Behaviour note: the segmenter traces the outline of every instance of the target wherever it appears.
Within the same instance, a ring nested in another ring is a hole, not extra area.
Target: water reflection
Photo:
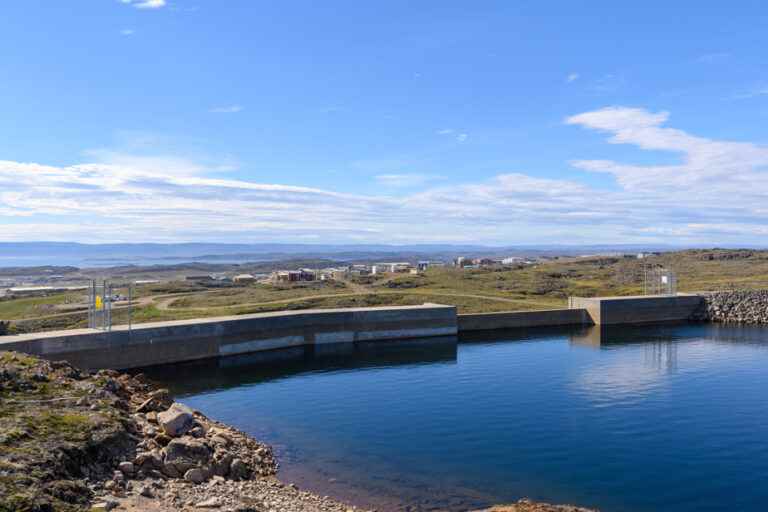
[[[377,342],[326,344],[275,350],[182,363],[143,368],[141,372],[160,385],[168,388],[172,395],[179,397],[209,391],[222,390],[252,384],[267,382],[309,373],[394,367],[408,365],[441,364],[455,364],[457,359],[457,337],[446,337]]]
[[[768,329],[698,324],[635,327],[522,329],[462,335],[458,346],[455,339],[350,344],[247,355],[147,370],[148,374],[170,387],[185,403],[273,445],[281,462],[281,477],[304,488],[377,510],[471,510],[528,497],[543,501],[578,504],[610,511],[649,512],[674,509],[679,512],[762,511],[768,498],[768,404],[764,391],[768,385]]]
[[[572,345],[588,347],[598,349],[608,349],[635,344],[642,345],[644,367],[660,370],[671,371],[678,369],[678,340],[680,336],[681,324],[668,324],[670,325],[644,326],[591,326],[572,332],[569,339]]]

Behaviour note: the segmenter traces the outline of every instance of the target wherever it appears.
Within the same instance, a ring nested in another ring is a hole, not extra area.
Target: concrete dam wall
[[[239,316],[140,324],[130,329],[121,325],[109,332],[85,329],[0,337],[0,350],[15,350],[55,360],[65,360],[84,369],[109,368],[122,369],[292,347],[330,343],[348,343],[362,341],[380,341],[413,338],[457,335],[456,307],[426,304],[419,306],[339,309],[265,313]]]
[[[569,308],[574,309],[585,309],[594,325],[633,324],[690,320],[700,308],[703,300],[702,296],[690,294],[670,295],[607,297],[586,298],[578,297],[569,297]]]
[[[54,360],[65,360],[84,369],[109,368],[122,369],[264,351],[336,343],[348,343],[448,336],[455,336],[461,332],[552,326],[632,324],[690,320],[702,308],[703,298],[697,295],[631,297],[571,298],[568,309],[457,315],[455,307],[435,304],[412,306],[291,311],[141,324],[132,327],[118,326],[109,332],[87,329],[37,333],[0,337],[0,350],[15,350]]]

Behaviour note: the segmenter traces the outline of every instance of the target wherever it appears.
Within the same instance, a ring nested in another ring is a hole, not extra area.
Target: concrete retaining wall
[[[469,314],[458,315],[458,327],[460,332],[501,329],[536,327],[543,326],[584,325],[589,325],[593,323],[585,309],[557,309],[555,310],[547,310],[512,312]]]
[[[454,336],[461,332],[550,326],[628,324],[688,320],[702,303],[702,297],[697,295],[613,297],[603,298],[570,298],[569,309],[456,315],[456,307],[431,304],[416,306],[289,311],[227,317],[140,324],[129,331],[125,325],[108,332],[85,329],[0,337],[0,350],[14,350],[37,355],[50,359],[66,360],[83,368],[130,368],[303,346],[441,336]]]
[[[679,321],[691,319],[702,303],[702,296],[681,294],[679,295],[636,296],[620,297],[601,297],[593,298],[571,297],[569,301],[569,307],[573,309],[583,309],[587,311],[593,323],[598,325],[651,323],[656,322]]]
[[[205,319],[139,324],[129,331],[126,326],[120,326],[108,332],[87,329],[7,336],[0,339],[0,350],[14,350],[37,355],[49,359],[64,359],[83,368],[129,368],[315,344],[398,339],[457,335],[456,307],[426,304],[419,306],[372,308],[358,308],[269,313]]]

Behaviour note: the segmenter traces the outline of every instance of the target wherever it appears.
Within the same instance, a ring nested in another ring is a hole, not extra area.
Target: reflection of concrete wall
[[[312,345],[173,364],[170,368],[165,365],[143,368],[139,370],[162,387],[166,387],[176,396],[195,394],[215,389],[223,389],[277,380],[300,374],[349,370],[380,369],[408,366],[455,364],[457,356],[457,340],[455,336],[340,344]]]
[[[0,350],[16,350],[55,360],[65,359],[84,368],[128,368],[308,345],[386,340],[435,336],[457,335],[456,311],[454,306],[426,305],[379,308],[358,308],[267,313],[206,319],[140,324],[129,331],[126,326],[120,326],[109,332],[86,329],[2,337]]]
[[[464,332],[468,331],[549,326],[572,325],[580,325],[592,323],[586,311],[581,309],[559,309],[555,310],[549,310],[495,313],[463,314],[458,316],[459,331]]]
[[[569,298],[569,306],[575,309],[586,310],[594,324],[602,325],[615,324],[627,324],[689,320],[702,303],[702,297],[697,295],[661,295],[659,296],[608,297],[589,298],[573,297]]]

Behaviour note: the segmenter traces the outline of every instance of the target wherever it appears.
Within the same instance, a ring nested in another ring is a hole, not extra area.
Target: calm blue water
[[[279,453],[282,478],[319,492],[381,509],[459,510],[528,497],[552,502],[573,503],[613,511],[763,511],[768,509],[768,329],[685,325],[603,331],[538,330],[500,333],[471,339],[340,346],[313,353],[301,351],[242,357],[150,370],[150,376],[165,382],[181,401],[274,445]]]

